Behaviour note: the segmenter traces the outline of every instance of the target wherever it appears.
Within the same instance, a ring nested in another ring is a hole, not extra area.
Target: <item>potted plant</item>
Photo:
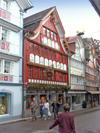
[[[85,101],[83,101],[82,106],[84,108],[86,108],[87,102]]]

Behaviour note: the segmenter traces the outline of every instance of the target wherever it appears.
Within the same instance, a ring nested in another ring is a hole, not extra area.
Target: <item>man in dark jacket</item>
[[[51,129],[56,126],[59,125],[59,133],[76,133],[75,129],[74,120],[74,116],[68,112],[69,106],[68,104],[64,104],[63,108],[64,110],[64,112],[58,114],[56,119],[54,123],[55,124],[53,124],[48,128]]]
[[[54,118],[55,120],[58,113],[60,106],[60,104],[55,101],[52,103],[54,115]]]

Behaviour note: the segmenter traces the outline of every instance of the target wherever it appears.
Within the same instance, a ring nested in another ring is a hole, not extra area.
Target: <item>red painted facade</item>
[[[58,34],[55,26],[51,17],[50,17],[46,23],[42,26],[38,35],[33,41],[38,42],[36,43],[42,44],[41,42],[41,38],[45,37],[45,38],[49,39],[54,42],[54,46],[56,42],[57,43],[58,43],[59,50],[55,50],[55,48],[53,48],[47,45],[44,45],[44,44],[40,46],[40,45],[30,42],[28,41],[30,40],[25,39],[24,44],[24,71],[24,87],[25,89],[28,82],[29,84],[29,79],[34,79],[41,80],[52,81],[50,82],[47,83],[53,84],[52,83],[53,80],[55,82],[61,82],[63,86],[63,83],[67,83],[66,85],[68,85],[68,59],[67,55],[64,52],[60,42],[59,34]],[[36,65],[38,63],[36,63],[30,65],[26,63],[30,63],[29,58],[30,54],[34,54],[34,58],[36,54],[37,55],[40,57],[46,58],[53,61],[58,62],[61,64],[62,63],[63,65],[66,64],[66,71],[64,71],[64,70],[60,72],[61,69],[58,69],[54,70],[54,76],[50,77],[51,78],[45,77],[45,69],[39,66],[40,65]],[[45,28],[45,32],[44,34],[43,27]],[[52,45],[51,43],[50,45]],[[60,54],[59,52],[60,50]],[[35,64],[35,67],[34,65]]]

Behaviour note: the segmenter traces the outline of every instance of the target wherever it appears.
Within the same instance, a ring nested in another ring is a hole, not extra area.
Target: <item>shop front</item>
[[[0,93],[0,116],[3,115],[1,116],[5,115],[10,114],[10,101],[11,95],[8,93]]]
[[[53,101],[57,101],[60,105],[60,110],[58,111],[63,111],[63,104],[67,101],[63,100],[65,99],[65,96],[66,90],[60,90],[54,89],[56,90],[51,89],[47,89],[43,90],[39,89],[35,88],[37,89],[34,88],[34,89],[27,88],[26,91],[26,101],[25,99],[24,103],[25,117],[27,117],[31,116],[31,105],[32,99],[34,96],[38,104],[38,108],[36,113],[39,117],[39,105],[41,97],[42,97],[43,101],[45,101],[47,99],[49,102],[49,106],[51,114],[52,112],[52,108],[51,103],[52,105]]]
[[[81,92],[77,91],[68,91],[66,99],[66,101],[70,106],[70,110],[77,110],[82,108],[82,103],[85,99],[85,93],[87,92],[83,91],[82,92],[80,91]]]
[[[87,108],[95,107],[99,105],[99,97],[100,91],[88,91],[86,95],[85,96],[87,104]]]

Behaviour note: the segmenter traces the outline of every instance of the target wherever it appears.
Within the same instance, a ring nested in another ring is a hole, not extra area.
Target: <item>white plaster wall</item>
[[[13,95],[11,100],[13,101],[11,101],[12,105],[11,103],[11,108],[12,116],[18,116],[22,114],[22,87],[20,86],[0,86],[0,91],[2,92],[3,89],[5,93],[7,91],[5,90],[12,92]]]
[[[14,74],[13,79],[13,83],[19,83],[19,60],[18,62],[14,62]]]
[[[20,9],[18,5],[15,1],[14,1],[10,3],[10,7],[11,19],[11,23],[16,24],[14,25],[20,26]]]
[[[19,55],[20,54],[19,49],[20,51],[20,33],[18,32],[19,33],[11,31],[10,30],[9,35],[10,49],[10,53],[15,55]]]

